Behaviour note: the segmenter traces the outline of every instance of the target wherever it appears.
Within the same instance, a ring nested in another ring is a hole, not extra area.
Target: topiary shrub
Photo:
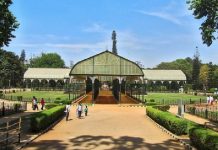
[[[150,99],[150,102],[155,102],[155,100],[154,99]]]
[[[53,123],[63,116],[64,114],[65,106],[56,106],[56,107],[36,113],[31,116],[31,130],[34,132],[38,132],[47,128]]]
[[[155,102],[146,102],[146,106],[153,106],[158,104]]]
[[[17,96],[17,101],[22,101],[23,97],[21,96]]]
[[[170,107],[169,105],[157,105],[152,107],[162,111],[167,111],[171,108]]]
[[[45,106],[46,109],[50,109],[54,107],[59,106],[59,104],[55,103],[47,103]]]

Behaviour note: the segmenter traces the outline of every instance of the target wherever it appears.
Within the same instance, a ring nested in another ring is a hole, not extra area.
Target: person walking
[[[77,109],[78,111],[78,118],[81,118],[82,112],[82,104],[80,102]]]
[[[32,99],[33,103],[33,110],[37,110],[36,109],[38,110],[38,104],[37,99],[34,95],[33,97],[33,101]]]
[[[43,110],[45,105],[45,101],[43,97],[40,102],[41,104],[41,110]]]
[[[66,121],[68,121],[69,117],[70,108],[70,104],[67,104],[65,108],[66,117]]]
[[[87,116],[88,112],[88,108],[86,104],[84,111],[85,112],[85,116]]]

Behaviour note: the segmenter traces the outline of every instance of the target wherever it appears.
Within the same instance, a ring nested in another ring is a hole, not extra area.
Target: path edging
[[[146,115],[146,117],[150,120],[163,131],[172,137],[177,140],[185,146],[185,148],[188,148],[188,150],[198,150],[196,148],[187,143],[183,140],[179,138],[179,137],[168,130],[159,124],[154,121],[153,119]]]

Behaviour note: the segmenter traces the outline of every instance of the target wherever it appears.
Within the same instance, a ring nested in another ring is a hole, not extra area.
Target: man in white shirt
[[[82,106],[80,102],[77,109],[78,111],[78,117],[81,118],[82,110]]]
[[[66,117],[66,121],[68,121],[70,109],[70,104],[67,104],[65,109]]]

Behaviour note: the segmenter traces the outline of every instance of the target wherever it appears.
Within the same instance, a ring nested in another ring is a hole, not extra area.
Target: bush
[[[154,108],[150,106],[146,108],[147,115],[154,120],[154,121],[163,126],[170,131],[176,134],[176,135],[180,135],[187,134],[188,125],[188,121],[184,119],[179,118],[172,114],[168,112],[164,112]]]
[[[54,103],[59,104],[67,104],[71,103],[71,100],[55,100]]]
[[[0,91],[0,98],[4,97],[3,96],[3,91]]]
[[[167,111],[171,108],[170,107],[169,105],[157,105],[152,107],[162,111]]]
[[[150,99],[150,102],[155,102],[155,100],[154,99]]]
[[[47,103],[45,106],[46,109],[50,109],[54,107],[59,106],[58,104],[54,103]]]
[[[201,127],[192,127],[194,128],[190,129],[189,136],[192,143],[197,149],[202,150],[218,150],[218,133],[209,129],[208,129]]]
[[[146,102],[146,106],[153,106],[158,104],[155,102]]]
[[[14,102],[13,107],[16,113],[17,112],[20,110],[21,106],[21,104],[19,103],[15,103]]]
[[[50,125],[56,121],[61,117],[64,115],[65,106],[58,106],[54,107],[50,109],[42,111],[32,115],[31,118],[31,130],[34,132],[38,132],[45,129],[50,126]]]
[[[17,96],[17,100],[20,101],[22,101],[23,97],[21,96]]]

